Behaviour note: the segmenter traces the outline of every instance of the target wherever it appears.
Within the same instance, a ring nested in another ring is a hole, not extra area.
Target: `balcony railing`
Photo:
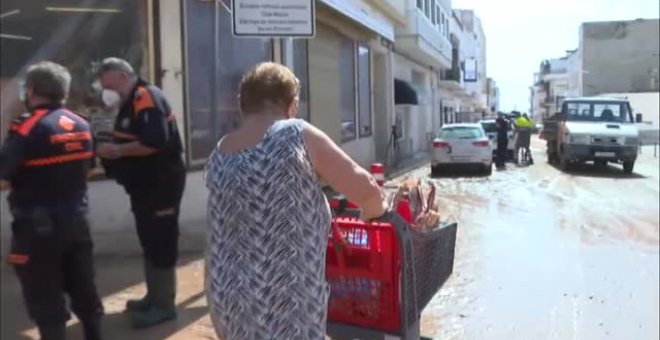
[[[459,82],[461,81],[460,70],[457,68],[454,68],[443,71],[441,75],[441,80],[448,81],[453,81],[461,83]]]

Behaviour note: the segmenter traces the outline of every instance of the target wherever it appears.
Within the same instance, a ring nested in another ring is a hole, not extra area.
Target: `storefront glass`
[[[243,73],[255,64],[272,59],[272,41],[268,39],[256,39],[236,38],[232,35],[230,2],[215,2],[187,1],[186,6],[187,86],[187,95],[190,159],[193,164],[203,164],[221,137],[235,128],[241,120],[238,103],[238,86]]]
[[[67,67],[73,76],[69,98],[67,105],[72,109],[90,117],[93,126],[97,131],[110,128],[115,113],[104,109],[98,93],[91,87],[95,72],[102,59],[113,56],[128,60],[144,78],[150,79],[149,54],[149,40],[147,0],[1,0],[0,5],[0,78],[2,133],[4,138],[9,121],[25,110],[18,98],[18,90],[27,67],[32,63],[45,60],[57,62]]]

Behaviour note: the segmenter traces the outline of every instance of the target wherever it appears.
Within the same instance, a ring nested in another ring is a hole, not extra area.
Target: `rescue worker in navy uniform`
[[[131,208],[135,218],[137,233],[143,251],[145,278],[147,293],[141,300],[129,300],[125,306],[135,328],[143,328],[176,318],[175,302],[176,286],[175,267],[177,263],[179,227],[178,223],[180,204],[184,189],[186,172],[182,157],[183,147],[172,111],[160,89],[141,80],[127,61],[116,58],[108,58],[103,61],[98,78],[103,89],[103,100],[107,106],[119,108],[113,133],[113,143],[99,143],[97,151],[111,174],[119,184],[123,186],[130,197]]]
[[[7,138],[0,152],[0,178],[5,189],[11,187],[8,203],[13,217],[11,246],[8,262],[13,265],[18,276],[29,315],[36,323],[42,340],[62,340],[66,338],[66,323],[70,315],[65,303],[64,292],[69,295],[73,312],[81,320],[86,340],[101,339],[100,326],[103,309],[94,280],[92,249],[93,245],[87,220],[87,177],[94,160],[92,133],[86,119],[64,108],[63,104],[68,94],[71,77],[67,69],[60,65],[50,62],[41,62],[28,67],[24,89],[24,102],[28,111],[13,121]]]
[[[496,168],[501,169],[505,168],[505,163],[507,154],[508,144],[508,136],[509,122],[500,111],[496,120],[497,139],[496,160]]]

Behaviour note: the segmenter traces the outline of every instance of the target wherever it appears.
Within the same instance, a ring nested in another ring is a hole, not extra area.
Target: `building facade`
[[[448,19],[451,12],[451,2],[446,0],[406,0],[405,5],[405,25],[396,27],[396,37],[393,47],[394,80],[401,86],[395,86],[395,91],[401,91],[406,87],[411,88],[416,94],[416,100],[407,100],[406,96],[395,94],[395,110],[392,122],[402,157],[410,156],[428,150],[432,136],[441,124],[441,101],[437,94],[438,88],[438,77],[441,72],[451,67],[451,46],[449,40]]]
[[[581,24],[579,35],[579,45],[577,49],[567,51],[565,56],[542,63],[539,72],[535,74],[531,97],[533,113],[543,116],[554,113],[562,99],[566,97],[593,96],[611,93],[657,93],[660,89],[660,75],[659,71],[660,57],[658,36],[660,29],[659,19],[638,19],[629,21],[591,22]]]
[[[660,88],[660,54],[658,37],[660,33],[660,19],[639,19],[630,21],[593,22],[581,24],[580,35],[579,57],[581,66],[577,73],[581,95],[588,96],[616,92],[636,93],[643,92],[657,92]]]
[[[473,10],[453,10],[450,20],[450,41],[452,45],[452,67],[443,73],[440,81],[441,95],[445,103],[443,115],[444,123],[473,121],[486,116],[491,112],[491,101],[499,108],[499,90],[494,86],[489,87],[489,83],[486,71],[486,38],[480,20]]]

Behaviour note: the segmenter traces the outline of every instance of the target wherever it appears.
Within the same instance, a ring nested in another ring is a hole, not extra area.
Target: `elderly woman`
[[[244,119],[240,127],[220,140],[207,165],[205,181],[210,191],[208,206],[209,232],[206,260],[207,295],[213,324],[218,335],[222,340],[245,339],[324,339],[325,333],[329,288],[325,280],[325,256],[331,218],[329,206],[322,189],[323,181],[363,208],[363,218],[373,218],[381,215],[387,210],[382,193],[371,175],[349,158],[326,134],[302,120],[295,119],[298,105],[299,82],[290,69],[275,63],[262,63],[247,72],[240,83],[240,106]]]

